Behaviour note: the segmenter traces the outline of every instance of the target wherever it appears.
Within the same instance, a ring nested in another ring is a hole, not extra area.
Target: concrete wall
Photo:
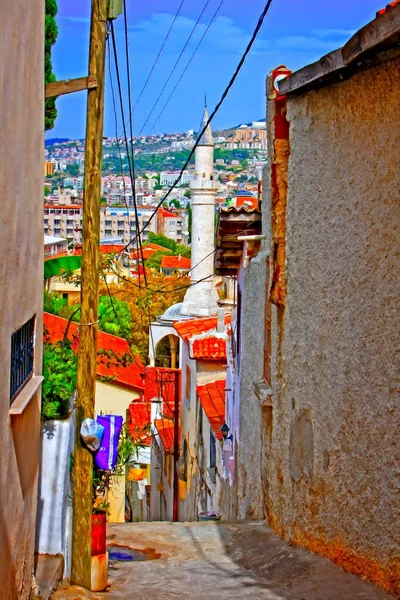
[[[129,405],[134,399],[140,397],[138,392],[120,387],[118,385],[106,383],[101,381],[96,381],[95,410],[97,413],[110,414],[122,416],[125,423],[126,419],[126,415]],[[113,480],[112,488],[107,498],[110,505],[108,520],[111,522],[125,522],[125,477],[118,477]]]
[[[44,95],[43,64],[44,6],[43,1],[3,0],[0,4],[0,70],[2,81],[0,92],[0,179],[2,210],[0,229],[0,304],[2,311],[0,339],[0,487],[2,495],[0,505],[0,546],[1,550],[0,575],[2,600],[25,600],[30,592],[34,558],[35,528],[40,432],[40,391],[33,394],[22,415],[9,415],[10,391],[10,342],[12,333],[36,314],[35,376],[41,374],[42,351],[43,235],[43,99]]]
[[[400,64],[398,60],[356,74],[348,80],[288,100],[288,118],[290,122],[290,147],[286,242],[287,299],[283,317],[273,310],[273,425],[268,462],[267,510],[270,521],[282,536],[327,556],[347,569],[364,576],[394,592],[396,588],[396,556],[399,552],[399,490],[396,483],[396,459],[399,455],[399,414],[395,380],[398,369],[395,352],[400,342],[396,322],[399,314],[398,253],[399,195],[399,102]]]
[[[71,561],[72,525],[71,478],[71,454],[73,453],[75,432],[75,417],[74,412],[71,417],[61,420],[44,421],[41,425],[41,438],[40,467],[38,490],[38,502],[36,532],[36,550],[39,554],[64,555],[64,577],[70,577]]]
[[[225,377],[225,370],[222,362],[194,360],[189,357],[188,344],[184,343],[182,351],[182,399],[180,420],[181,428],[180,452],[182,457],[184,440],[186,440],[188,452],[187,482],[179,480],[179,521],[198,521],[198,512],[206,510],[220,510],[226,484],[224,474],[222,455],[223,451],[222,442],[216,439],[216,464],[217,468],[216,481],[212,481],[208,469],[210,465],[210,424],[198,398],[196,387]],[[189,402],[186,396],[186,389],[187,365],[190,371]],[[201,409],[203,413],[203,433],[199,436],[199,413]]]
[[[233,497],[231,501],[233,514],[240,519],[264,519],[264,494],[263,490],[264,464],[264,411],[254,389],[254,384],[262,381],[263,375],[264,315],[266,281],[266,258],[268,251],[262,251],[254,259],[241,265],[238,278],[238,287],[242,292],[241,340],[236,367],[235,390],[235,401],[239,415],[239,424],[237,434],[237,445],[235,467],[235,481],[237,488],[233,487]]]

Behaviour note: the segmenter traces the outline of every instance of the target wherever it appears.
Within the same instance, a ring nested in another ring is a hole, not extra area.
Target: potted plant
[[[112,493],[113,484],[116,478],[124,476],[125,478],[127,468],[133,465],[134,455],[137,450],[138,444],[133,441],[124,422],[121,432],[118,445],[117,461],[113,470],[100,470],[94,462],[93,466],[93,498],[92,521],[92,556],[103,554],[106,550],[106,523],[110,508],[110,504],[108,501],[109,494]]]

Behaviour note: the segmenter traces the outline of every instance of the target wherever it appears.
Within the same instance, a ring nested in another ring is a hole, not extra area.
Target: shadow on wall
[[[254,578],[254,586],[270,591],[274,595],[270,597],[286,600],[342,600],[346,598],[353,600],[389,600],[393,597],[380,588],[345,571],[327,559],[307,551],[303,548],[287,544],[269,527],[263,522],[249,522],[238,524],[223,524],[217,525],[220,538],[224,546],[226,555],[244,571],[244,575],[237,575]],[[223,566],[213,563],[213,566],[224,570]]]
[[[0,577],[2,593],[6,592],[5,600],[19,600],[19,594],[17,591],[17,587],[18,583],[16,579],[16,572],[14,560],[11,550],[10,541],[8,535],[8,528],[5,522],[3,511],[3,508],[0,503],[0,546],[1,550],[0,571]],[[15,589],[15,592],[10,591]]]

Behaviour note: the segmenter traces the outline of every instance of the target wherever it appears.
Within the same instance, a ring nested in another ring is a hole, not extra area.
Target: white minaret
[[[192,227],[191,252],[191,261],[194,268],[191,272],[191,286],[187,289],[182,308],[182,314],[193,316],[209,316],[217,314],[217,304],[218,296],[213,282],[215,239],[214,227],[215,221],[215,197],[217,192],[218,184],[213,177],[214,143],[210,124],[208,126],[195,150],[195,178],[191,183]],[[202,131],[209,118],[206,106],[204,112],[199,132]]]

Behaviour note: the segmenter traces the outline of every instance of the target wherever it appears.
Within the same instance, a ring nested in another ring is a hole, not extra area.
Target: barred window
[[[10,405],[18,393],[33,374],[34,353],[35,315],[11,336],[11,352],[10,395]]]

